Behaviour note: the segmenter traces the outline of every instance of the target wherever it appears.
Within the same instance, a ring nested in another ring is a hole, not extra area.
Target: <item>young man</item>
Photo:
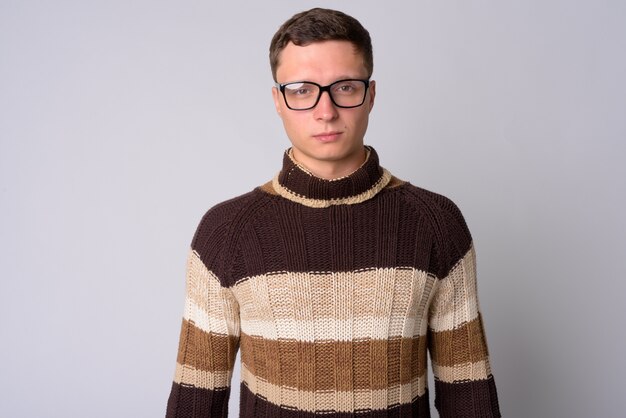
[[[315,9],[292,16],[276,33],[270,46],[270,61],[276,85],[272,91],[275,105],[293,147],[285,153],[282,170],[273,180],[247,194],[215,206],[203,218],[192,241],[187,274],[187,296],[176,371],[167,411],[167,417],[226,417],[230,382],[237,349],[241,350],[241,384],[240,417],[312,417],[318,413],[328,417],[430,417],[427,382],[427,350],[431,356],[435,376],[436,404],[441,417],[500,417],[496,392],[490,369],[477,298],[474,252],[469,232],[458,208],[448,199],[395,178],[380,165],[376,151],[363,142],[377,87],[370,78],[373,66],[370,34],[353,18],[334,10]]]

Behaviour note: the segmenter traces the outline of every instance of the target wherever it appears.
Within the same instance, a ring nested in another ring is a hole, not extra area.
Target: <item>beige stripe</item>
[[[383,189],[390,181],[392,176],[387,170],[383,168],[383,174],[379,180],[369,189],[362,193],[357,195],[344,198],[326,199],[314,199],[299,195],[281,185],[278,179],[280,173],[275,176],[272,182],[272,185],[276,193],[289,200],[314,208],[325,208],[334,205],[347,205],[361,203],[371,198]]]
[[[269,194],[278,195],[276,191],[273,186],[273,180],[271,180],[258,187],[263,191]],[[392,175],[390,180],[386,187],[387,188],[394,188],[402,185],[406,183],[406,181],[400,179]]]
[[[261,190],[269,194],[276,195],[277,195],[276,191],[274,189],[272,183],[274,182],[271,180],[258,187],[261,189]]]
[[[406,183],[406,181],[400,179],[392,175],[392,176],[387,186],[389,188],[393,188],[397,187]]]
[[[174,381],[179,384],[190,385],[198,388],[209,389],[213,390],[223,388],[229,387],[231,382],[232,372],[228,371],[213,372],[195,369],[195,368],[177,363],[175,373]]]
[[[236,354],[238,341],[237,337],[216,334],[212,333],[208,333],[198,328],[191,322],[184,320],[181,329],[179,348],[177,359],[178,363],[193,367],[193,368],[213,372],[230,370],[233,366]]]
[[[302,341],[339,340],[349,341],[362,338],[385,339],[392,337],[410,337],[427,334],[427,310],[436,279],[424,272],[408,268],[387,268],[338,273],[298,273],[284,272],[255,276],[240,282],[232,290],[239,303],[242,331],[249,335],[255,335],[274,340],[285,339],[296,339]]]
[[[444,382],[451,383],[465,381],[485,380],[491,375],[491,371],[489,363],[487,360],[484,360],[473,363],[467,363],[462,365],[458,365],[453,367],[443,366],[433,363],[433,369],[435,377],[439,380]]]
[[[452,330],[459,327],[464,324],[477,318],[479,313],[476,278],[475,253],[473,245],[461,260],[450,272],[447,277],[439,281],[433,298],[430,321],[430,327],[437,332],[441,331]]]
[[[427,376],[423,375],[409,383],[380,390],[357,390],[349,392],[329,390],[325,391],[303,391],[292,387],[275,385],[255,376],[246,366],[242,364],[241,375],[243,381],[253,393],[266,399],[270,402],[283,407],[312,412],[320,411],[351,412],[355,410],[364,409],[378,410],[387,408],[392,405],[403,404],[410,404],[416,397],[424,395],[427,385]]]
[[[397,338],[389,340],[366,340],[350,342],[318,342],[314,343],[282,340],[278,341],[248,336],[243,334],[241,338],[241,362],[256,376],[272,384],[291,387],[306,391],[321,391],[334,390],[341,391],[362,390],[380,390],[392,386],[409,383],[425,373],[427,365],[426,338],[407,339]],[[314,367],[314,372],[310,372],[309,367]]]
[[[186,278],[187,286],[184,319],[191,321],[199,328],[208,332],[235,335],[239,335],[239,315],[237,302],[234,298],[230,289],[222,287],[217,277],[205,267],[197,252],[192,250],[189,254],[187,266],[187,274]]]
[[[453,366],[461,364],[477,362],[488,358],[488,353],[480,315],[479,317],[460,327],[451,331],[434,332],[429,335],[431,348],[431,354],[433,361],[442,366]]]

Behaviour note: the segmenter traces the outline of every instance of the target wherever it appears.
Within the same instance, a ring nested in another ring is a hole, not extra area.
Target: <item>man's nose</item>
[[[332,100],[328,91],[322,92],[322,93],[318,102],[314,109],[314,115],[316,119],[325,120],[331,120],[337,117],[338,115],[337,109]]]

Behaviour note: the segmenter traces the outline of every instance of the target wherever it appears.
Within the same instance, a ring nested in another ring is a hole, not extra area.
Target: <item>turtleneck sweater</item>
[[[168,403],[167,418],[226,417],[231,380],[237,349],[241,358],[240,417],[376,417],[429,417],[428,352],[435,379],[435,405],[441,417],[501,417],[478,302],[474,248],[470,234],[458,207],[447,198],[395,178],[380,165],[375,149],[369,147],[367,160],[353,174],[331,181],[315,177],[285,152],[282,170],[269,182],[248,193],[215,206],[203,216],[191,244],[186,273],[186,300],[174,380]]]

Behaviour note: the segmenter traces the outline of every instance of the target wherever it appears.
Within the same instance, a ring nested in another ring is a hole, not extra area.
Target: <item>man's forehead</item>
[[[350,55],[359,56],[359,58],[363,59],[363,55],[356,45],[352,42],[347,40],[324,40],[322,41],[316,41],[303,44],[296,44],[291,41],[288,42],[279,54],[279,58],[283,57],[285,51],[293,50],[304,54],[308,53],[312,54],[318,51],[322,51],[339,46],[343,48],[345,55]]]
[[[311,77],[328,77],[336,79],[347,78],[362,78],[366,76],[367,72],[363,55],[352,42],[344,40],[316,41],[305,45],[297,45],[290,41],[280,53],[278,58],[277,74],[278,78],[286,77],[312,81]],[[279,82],[296,81],[279,79]]]

